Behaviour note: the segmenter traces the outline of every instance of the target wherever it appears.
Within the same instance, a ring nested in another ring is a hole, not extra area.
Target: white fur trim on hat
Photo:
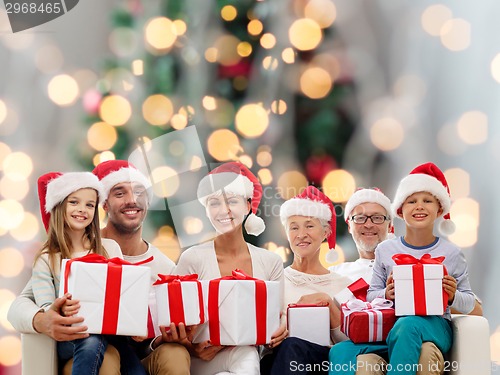
[[[415,174],[411,174],[402,179],[398,187],[392,206],[392,211],[395,217],[398,217],[397,212],[407,198],[413,194],[419,192],[428,192],[435,196],[439,201],[443,210],[443,216],[449,213],[451,202],[450,196],[442,183],[434,177],[426,174],[416,173]]]
[[[392,219],[391,200],[384,194],[378,190],[368,188],[364,188],[358,190],[350,197],[345,206],[344,213],[344,219],[346,222],[349,218],[354,208],[359,205],[365,203],[374,203],[378,204],[384,208],[389,219]]]
[[[265,224],[262,218],[259,217],[252,213],[250,213],[245,222],[245,229],[248,234],[256,236],[260,235],[265,229]]]
[[[99,200],[103,200],[104,194],[103,185],[93,173],[89,172],[69,172],[63,174],[56,178],[51,180],[50,181],[47,186],[46,194],[45,211],[48,213],[58,204],[63,201],[67,196],[76,191],[85,188],[91,188],[97,190]]]
[[[129,167],[127,168],[121,168],[117,170],[110,173],[101,179],[104,189],[104,197],[103,201],[107,199],[112,188],[117,184],[127,182],[134,182],[139,183],[144,186],[147,190],[149,201],[151,202],[153,195],[150,182],[141,172],[134,168]]]
[[[253,198],[254,188],[253,183],[245,176],[230,172],[220,172],[222,173],[209,174],[201,180],[198,186],[197,194],[199,202],[205,207],[209,197],[215,194],[221,194],[222,188],[224,188],[224,192],[227,193],[245,197],[246,198]]]
[[[282,204],[280,210],[280,216],[282,224],[286,227],[287,219],[292,216],[296,215],[300,216],[313,217],[324,220],[329,221],[332,219],[332,213],[330,209],[326,204],[316,201],[310,199],[298,198],[292,198]]]

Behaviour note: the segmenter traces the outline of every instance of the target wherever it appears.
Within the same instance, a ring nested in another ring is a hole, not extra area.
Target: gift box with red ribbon
[[[393,275],[395,291],[395,306],[396,316],[413,315],[443,315],[447,307],[448,301],[448,296],[442,286],[443,276],[447,274],[446,269],[442,263],[444,257],[431,258],[430,254],[425,254],[419,259],[407,254],[397,254],[392,257],[397,265],[393,267]]]
[[[392,301],[380,298],[377,298],[370,303],[356,299],[350,300],[342,305],[341,314],[341,331],[347,335],[354,343],[361,343],[385,341],[390,330],[393,326],[396,319]]]
[[[269,343],[273,333],[278,329],[281,305],[280,290],[280,283],[276,281],[265,281],[251,277],[239,270],[234,270],[230,276],[208,281],[202,281],[202,285],[207,322],[199,327],[193,341],[194,343],[210,340],[211,345],[259,345]]]
[[[107,259],[101,255],[90,254],[80,258],[66,259],[62,262],[60,286],[60,296],[68,292],[72,294],[72,298],[80,301],[80,309],[77,315],[84,317],[84,322],[80,324],[88,327],[88,333],[115,335],[140,336],[146,336],[147,332],[148,306],[148,297],[151,286],[150,275],[151,271],[149,267],[140,265],[152,261],[152,257],[145,261],[137,263],[131,263],[119,258]]]
[[[330,308],[327,306],[320,306],[312,304],[289,304],[287,310],[287,322],[289,334],[290,337],[297,337],[319,345],[326,346],[330,346]]]
[[[158,324],[164,326],[169,326],[171,322],[177,324],[182,323],[187,326],[200,324],[205,321],[202,288],[197,274],[183,276],[175,275],[158,275],[159,279],[153,284],[153,288],[156,295],[156,301]]]
[[[370,285],[362,278],[358,279],[339,292],[334,296],[334,300],[338,307],[350,300],[354,299],[358,299],[364,301],[366,301],[367,292]]]

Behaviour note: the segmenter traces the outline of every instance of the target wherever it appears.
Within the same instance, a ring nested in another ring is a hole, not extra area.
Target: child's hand
[[[394,300],[395,298],[394,279],[393,281],[392,273],[388,276],[386,284],[385,298],[389,300]]]
[[[443,288],[448,295],[448,304],[450,305],[453,303],[455,294],[457,289],[457,283],[455,278],[450,275],[445,275],[443,279]]]
[[[73,300],[71,294],[67,294],[66,296],[66,300],[61,308],[61,312],[63,316],[72,316],[77,314],[80,308],[79,300]]]
[[[134,336],[130,337],[136,342],[141,342],[147,339],[147,337],[145,336]]]

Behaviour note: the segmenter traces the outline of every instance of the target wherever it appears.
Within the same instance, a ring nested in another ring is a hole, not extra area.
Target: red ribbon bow
[[[94,263],[99,264],[107,264],[108,268],[107,272],[105,293],[104,310],[102,329],[101,334],[116,334],[117,330],[122,274],[122,265],[128,265],[133,266],[145,264],[153,260],[153,256],[147,259],[136,263],[132,263],[117,257],[108,259],[101,255],[93,253],[79,258],[70,259],[66,263],[64,274],[64,294],[68,293],[68,281],[72,263],[75,262]]]
[[[392,258],[397,265],[412,265],[414,298],[415,315],[427,315],[425,291],[424,271],[423,269],[424,265],[437,264],[441,265],[445,258],[444,256],[432,258],[430,254],[425,254],[419,259],[407,254],[402,253],[393,255]],[[448,294],[443,290],[443,308],[445,311],[448,304]],[[448,274],[445,266],[443,265],[444,276]]]
[[[239,269],[232,270],[232,275],[219,278],[210,281],[209,285],[208,304],[208,321],[210,333],[211,345],[220,345],[220,338],[219,301],[219,285],[221,281],[230,280],[246,280],[255,281],[255,298],[256,320],[256,345],[266,344],[267,299],[267,288],[265,282],[262,280],[254,278],[248,275],[243,271]]]
[[[177,325],[180,323],[186,323],[184,309],[181,282],[197,282],[200,316],[200,324],[205,321],[204,314],[204,309],[202,291],[201,283],[199,282],[197,274],[181,275],[165,275],[159,274],[157,279],[153,285],[167,284],[168,292],[168,297],[170,317],[170,321]]]

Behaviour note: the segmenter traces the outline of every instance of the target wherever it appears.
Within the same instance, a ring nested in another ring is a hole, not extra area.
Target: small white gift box
[[[330,310],[328,306],[290,304],[287,309],[287,320],[289,335],[291,337],[296,337],[319,345],[326,346],[330,346]]]

